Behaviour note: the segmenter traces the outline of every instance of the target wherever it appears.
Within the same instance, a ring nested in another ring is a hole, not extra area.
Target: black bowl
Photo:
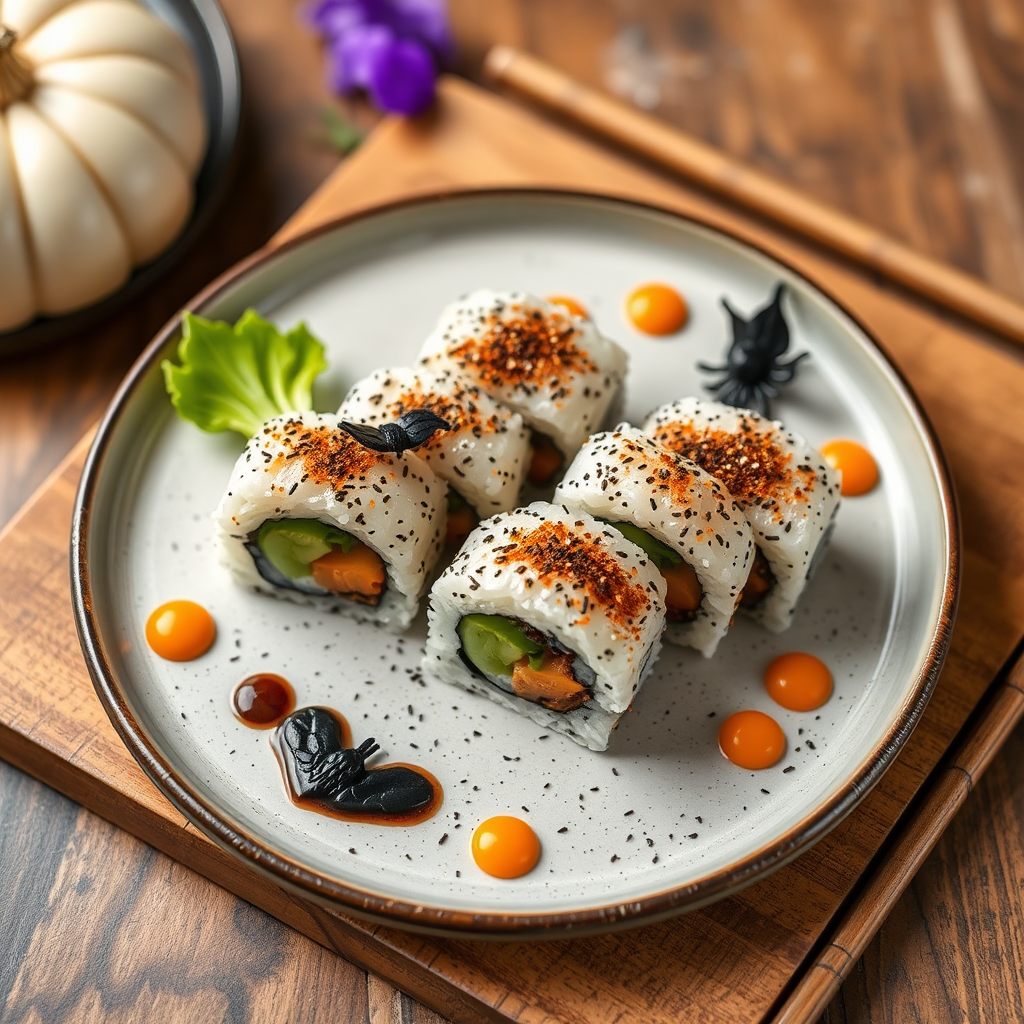
[[[195,204],[191,219],[172,245],[155,260],[136,269],[120,290],[82,310],[56,317],[40,317],[21,328],[8,333],[0,333],[0,355],[37,349],[84,330],[99,322],[150,285],[181,259],[196,241],[223,197],[231,171],[239,135],[241,116],[241,79],[237,52],[227,21],[215,0],[143,0],[144,4],[183,38],[195,56],[199,71],[208,130],[207,150],[195,184]]]

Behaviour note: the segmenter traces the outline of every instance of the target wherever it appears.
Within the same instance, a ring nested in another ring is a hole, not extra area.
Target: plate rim
[[[476,938],[556,938],[640,926],[695,909],[726,896],[780,868],[816,843],[856,807],[882,776],[919,723],[936,683],[949,646],[960,588],[960,516],[949,467],[928,416],[907,379],[872,331],[827,287],[767,247],[702,218],[655,203],[578,188],[501,186],[450,188],[388,201],[335,217],[277,245],[268,244],[220,275],[182,308],[200,313],[221,295],[271,263],[326,235],[375,218],[411,209],[479,199],[576,200],[675,219],[743,246],[774,262],[821,294],[858,328],[882,362],[925,443],[942,505],[946,557],[941,600],[921,669],[903,709],[838,791],[778,838],[725,868],[707,873],[685,885],[663,889],[636,900],[612,902],[577,910],[534,912],[471,912],[396,900],[311,868],[247,835],[189,787],[163,755],[132,712],[104,650],[93,608],[88,539],[91,511],[110,442],[136,388],[180,332],[181,312],[175,314],[140,354],[122,382],[103,417],[89,451],[75,499],[69,554],[73,611],[79,639],[95,690],[109,719],[135,760],[166,798],[205,835],[253,870],[309,900],[380,923],[435,934]]]

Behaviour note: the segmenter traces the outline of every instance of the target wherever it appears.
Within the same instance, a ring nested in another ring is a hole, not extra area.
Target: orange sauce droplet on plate
[[[688,308],[684,299],[675,289],[663,284],[651,283],[636,288],[626,299],[626,311],[628,318],[637,329],[646,334],[660,336],[676,333],[684,326],[688,318]]]
[[[812,711],[824,705],[831,695],[833,687],[833,677],[828,667],[818,657],[802,652],[789,652],[776,657],[765,670],[764,683],[767,691],[774,701],[786,709],[794,711]]]
[[[495,877],[508,879],[520,877],[532,870],[539,860],[541,849],[538,837],[529,824],[517,817],[501,815],[489,818],[480,824],[473,834],[471,848],[473,859],[483,872]]]
[[[828,464],[842,473],[841,494],[849,497],[862,495],[872,490],[879,481],[879,473],[876,461],[867,449],[855,441],[843,439],[835,439],[821,447],[821,453]]]
[[[208,651],[215,639],[216,629],[213,618],[203,606],[188,600],[174,600],[161,605],[151,613],[146,624],[146,639],[152,650],[163,659],[174,661],[186,661],[196,659]]]
[[[719,745],[724,755],[732,762],[741,768],[756,770],[767,768],[777,763],[785,751],[786,745],[785,735],[777,722],[766,714],[752,709],[733,713],[723,722],[718,735]]]
[[[590,319],[587,309],[576,299],[568,295],[557,294],[547,296],[547,301],[554,305],[561,306],[572,315],[584,319]]]

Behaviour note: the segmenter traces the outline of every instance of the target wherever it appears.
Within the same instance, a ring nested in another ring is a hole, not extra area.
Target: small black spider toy
[[[343,815],[402,818],[415,815],[435,802],[434,782],[411,765],[395,764],[367,769],[364,762],[380,749],[372,737],[356,747],[346,746],[347,725],[327,707],[307,707],[295,711],[285,719],[273,734],[272,742],[293,799],[310,804],[315,808]]]
[[[423,409],[415,409],[401,416],[395,423],[385,423],[379,428],[363,424],[356,424],[344,421],[339,423],[339,428],[351,435],[362,446],[378,452],[389,452],[401,455],[406,449],[413,449],[424,443],[438,430],[451,430],[451,425],[429,410]]]
[[[805,352],[786,362],[779,361],[789,346],[789,330],[781,306],[785,285],[779,282],[769,304],[757,312],[750,320],[746,320],[734,311],[725,298],[722,302],[732,320],[733,340],[727,353],[725,365],[717,366],[699,363],[700,370],[726,374],[719,381],[705,386],[722,402],[740,408],[754,409],[766,416],[770,415],[769,399],[778,396],[777,386],[792,381],[796,372],[797,364],[810,354]]]

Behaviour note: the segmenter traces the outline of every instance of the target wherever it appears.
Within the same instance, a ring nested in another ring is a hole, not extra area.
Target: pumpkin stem
[[[14,30],[0,24],[0,112],[29,94],[33,86],[33,70],[31,65],[18,51],[16,44],[18,36]]]

